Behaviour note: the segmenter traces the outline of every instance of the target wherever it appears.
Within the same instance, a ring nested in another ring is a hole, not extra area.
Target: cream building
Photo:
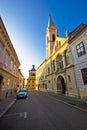
[[[13,92],[11,91],[15,91],[16,88],[18,83],[18,69],[20,65],[20,63],[18,57],[14,48],[7,32],[3,22],[0,16],[0,95],[1,97],[7,95],[8,95]]]
[[[70,48],[68,41],[68,39],[69,35],[67,30],[66,32],[66,36],[64,37],[60,37],[58,33],[58,31],[54,24],[52,19],[49,15],[48,26],[46,29],[46,36],[45,34],[46,40],[46,58],[43,62],[38,68],[36,72],[36,89],[43,90],[41,89],[48,91],[52,91],[57,93],[61,93],[67,95],[67,94],[71,96],[78,96],[78,91],[77,89],[75,76],[74,69],[74,65],[73,65],[71,53]]]
[[[79,97],[84,98],[82,97],[86,98],[85,97],[87,98],[87,24],[82,24],[78,26],[74,31],[70,33],[69,37],[69,41],[70,47],[72,54],[74,65],[74,70],[76,78],[76,84],[78,89]]]
[[[18,69],[18,81],[17,88],[17,92],[20,91],[24,86],[25,88],[25,80],[23,74],[21,73],[21,69]]]
[[[38,89],[42,90],[46,90],[47,88],[47,80],[46,76],[47,74],[46,65],[46,61],[45,59],[41,65],[40,65],[36,71],[36,90],[40,90]]]

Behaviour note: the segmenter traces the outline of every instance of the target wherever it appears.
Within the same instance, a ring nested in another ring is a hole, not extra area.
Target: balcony
[[[63,70],[65,70],[63,66],[59,68],[58,67],[55,73],[57,74],[63,72],[65,71]]]

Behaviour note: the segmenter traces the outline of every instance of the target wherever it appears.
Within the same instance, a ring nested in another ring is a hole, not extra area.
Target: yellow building
[[[13,92],[11,91],[15,91],[18,83],[18,69],[20,65],[20,63],[18,57],[14,48],[7,32],[3,22],[0,16],[0,96],[1,98],[5,96],[6,94],[10,95],[9,94]]]
[[[46,40],[46,58],[43,62],[38,68],[36,72],[36,89],[48,91],[52,91],[54,92],[72,96],[78,96],[78,91],[77,89],[75,76],[74,71],[74,67],[72,59],[72,56],[70,51],[70,47],[68,41],[69,35],[67,30],[66,32],[66,36],[64,37],[60,37],[58,33],[58,31],[54,24],[52,19],[51,16],[49,16],[48,25],[46,29],[46,36],[45,34]]]
[[[32,68],[33,69],[29,70],[29,78],[27,80],[27,85],[26,85],[28,89],[35,89],[36,83],[36,72],[35,65],[32,65]]]

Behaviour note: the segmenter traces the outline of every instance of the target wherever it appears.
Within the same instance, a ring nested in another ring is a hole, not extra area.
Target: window
[[[11,59],[10,68],[11,72],[12,71],[13,65],[13,61]]]
[[[16,65],[14,65],[14,72],[16,69]]]
[[[61,47],[61,41],[59,41],[59,47]]]
[[[6,53],[5,58],[4,65],[7,67],[9,59],[9,55],[10,54]]]
[[[85,54],[86,53],[85,50],[84,43],[82,42],[80,42],[76,47],[77,52],[78,56],[79,57]]]
[[[63,62],[62,55],[58,55],[56,59],[57,65],[57,70],[63,70]]]
[[[53,33],[52,38],[53,43],[55,40],[55,35]]]
[[[13,70],[16,75],[17,73],[17,68],[15,64],[14,63],[14,67]]]
[[[50,68],[48,66],[48,74],[50,74]]]
[[[84,84],[85,85],[87,85],[87,68],[83,68],[85,69],[81,69],[82,76]]]
[[[0,43],[0,58],[2,55],[3,47]]]
[[[68,77],[68,81],[71,82],[71,78],[69,74]]]
[[[47,44],[49,42],[49,38],[47,36]]]
[[[65,55],[65,61],[66,65],[69,65],[70,64],[69,55],[66,49],[64,53]]]
[[[50,80],[48,80],[48,83],[50,83]]]
[[[56,42],[56,46],[58,47],[58,39]]]
[[[55,60],[53,60],[53,71],[55,71]]]

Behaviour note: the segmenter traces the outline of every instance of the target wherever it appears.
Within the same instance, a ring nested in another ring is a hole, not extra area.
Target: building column
[[[66,64],[65,65],[65,60],[64,51],[62,55],[63,63],[63,68],[65,68]]]

